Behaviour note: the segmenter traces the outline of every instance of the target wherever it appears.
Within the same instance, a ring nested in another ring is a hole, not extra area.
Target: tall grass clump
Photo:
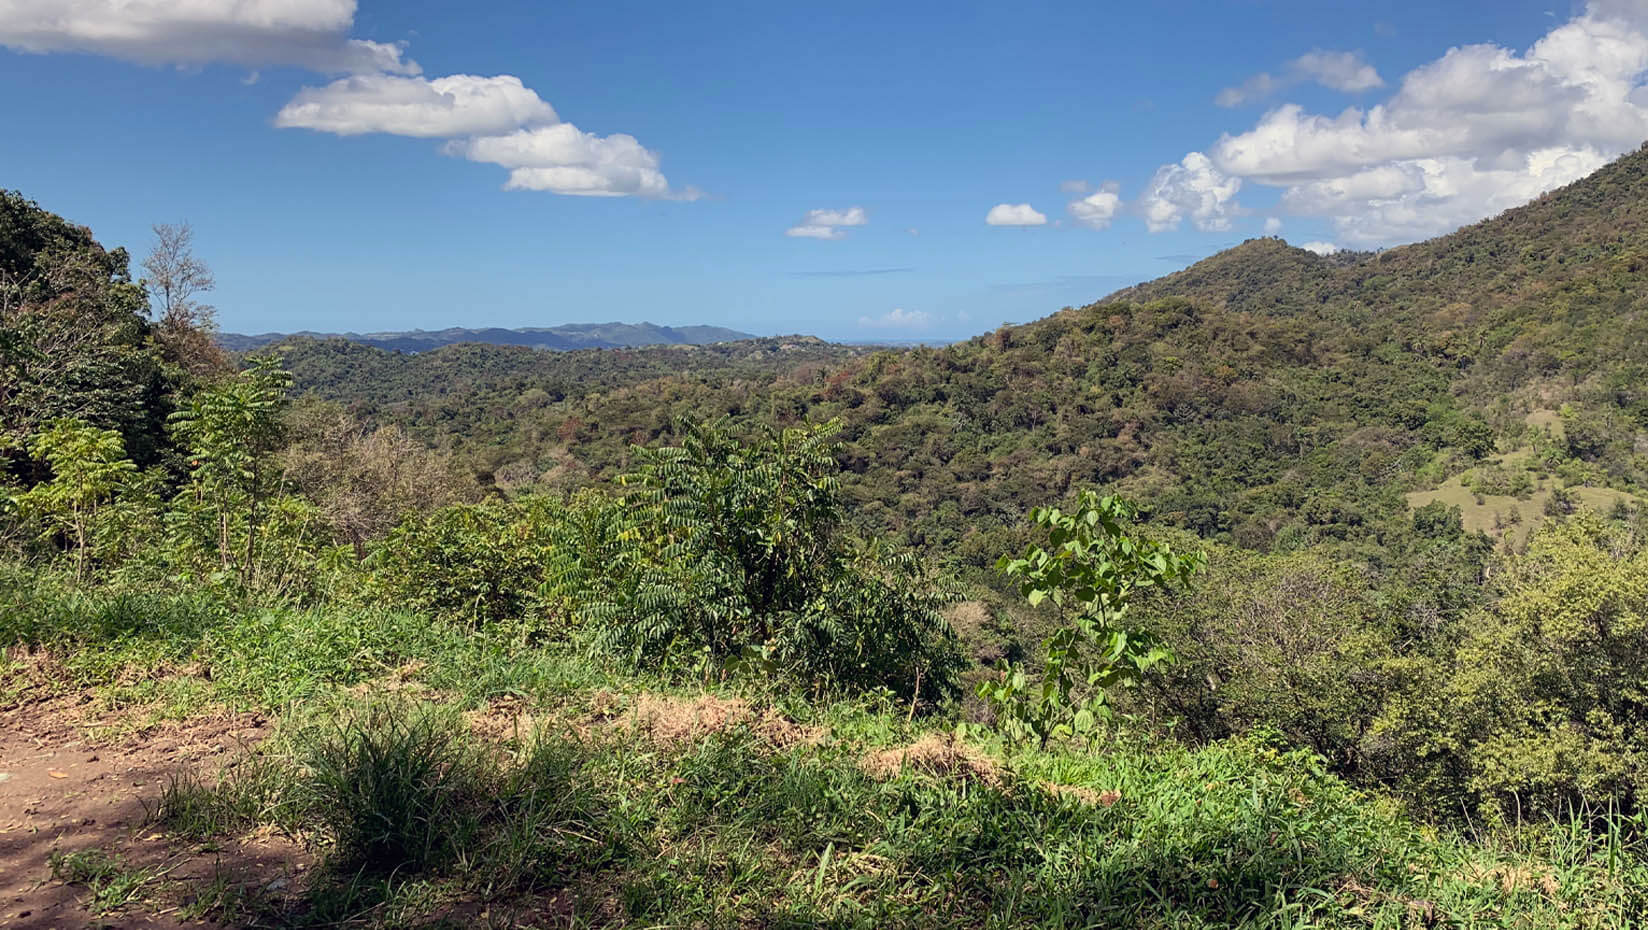
[[[380,701],[347,711],[332,720],[314,724],[299,740],[299,803],[328,840],[339,862],[375,871],[420,870],[451,862],[464,848],[476,828],[477,806],[483,790],[481,771],[459,717],[448,711],[431,707],[408,708],[392,701]]]

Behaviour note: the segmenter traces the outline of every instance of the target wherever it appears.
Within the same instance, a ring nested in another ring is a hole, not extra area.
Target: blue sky
[[[1648,137],[1648,4],[1611,0],[1553,8],[1551,2],[1351,3],[710,3],[389,3],[334,0],[0,0],[0,181],[142,256],[153,223],[188,221],[219,285],[211,298],[227,331],[373,330],[620,320],[719,324],[762,334],[808,332],[836,339],[950,339],[1049,314],[1267,232],[1316,249],[1388,247],[1489,215],[1584,174]]]

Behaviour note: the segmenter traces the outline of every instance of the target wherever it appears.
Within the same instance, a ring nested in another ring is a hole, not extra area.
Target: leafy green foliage
[[[242,583],[254,582],[262,506],[271,494],[276,476],[271,474],[270,459],[281,444],[284,432],[281,417],[292,380],[275,356],[256,358],[249,368],[219,384],[200,391],[171,416],[172,430],[189,453],[189,483],[182,493],[183,505],[179,528],[200,540],[199,527],[202,523],[215,527],[215,539],[203,540],[205,547],[216,550],[223,572],[237,571]]]
[[[367,561],[366,597],[403,608],[439,617],[463,620],[477,625],[532,618],[543,624],[543,589],[558,557],[554,539],[565,516],[558,503],[540,498],[516,502],[491,502],[442,508],[425,517],[411,515],[374,547]]]
[[[687,423],[682,446],[635,450],[640,466],[622,480],[632,489],[615,559],[604,565],[588,565],[589,576],[568,588],[573,604],[589,623],[596,647],[648,667],[703,653],[714,663],[749,659],[772,664],[806,681],[855,690],[884,688],[901,695],[936,699],[952,693],[962,660],[954,636],[939,610],[954,599],[916,559],[861,542],[845,531],[832,438],[840,424],[788,429],[744,444],[719,424]]]
[[[1639,536],[1588,513],[1546,528],[1533,537],[1525,554],[1506,559],[1497,580],[1501,597],[1466,619],[1457,652],[1423,669],[1421,683],[1395,700],[1380,722],[1379,734],[1403,761],[1402,774],[1434,795],[1448,794],[1457,803],[1486,802],[1493,809],[1554,813],[1581,805],[1638,804],[1648,786],[1648,677],[1648,550]]]
[[[1173,654],[1152,632],[1129,621],[1135,595],[1153,588],[1184,584],[1206,564],[1204,555],[1178,555],[1168,545],[1128,535],[1128,525],[1136,515],[1136,507],[1124,499],[1083,491],[1069,513],[1051,506],[1032,510],[1031,521],[1046,533],[1049,548],[1031,544],[1020,559],[1003,556],[997,565],[1003,574],[1019,580],[1020,592],[1032,607],[1049,602],[1060,612],[1059,625],[1045,643],[1045,661],[1037,683],[1022,666],[1004,668],[1000,679],[981,682],[979,693],[995,707],[998,725],[1010,739],[1035,741],[1040,745],[1073,737],[1092,738],[1102,720],[1110,717],[1109,690],[1120,682],[1133,682]]]
[[[73,554],[76,576],[85,578],[90,558],[130,540],[130,524],[145,514],[134,513],[131,500],[138,486],[137,467],[127,458],[120,434],[113,430],[100,430],[72,420],[57,421],[32,439],[28,451],[49,467],[52,477],[12,497],[21,518],[37,526],[41,541],[60,543]]]
[[[124,249],[105,250],[88,231],[42,209],[15,192],[0,190],[0,458],[6,470],[28,473],[22,453],[28,438],[55,421],[73,418],[95,428],[118,430],[129,454],[143,467],[158,462],[165,452],[164,419],[168,406],[167,390],[171,383],[149,338],[143,289],[130,280],[128,256]]]

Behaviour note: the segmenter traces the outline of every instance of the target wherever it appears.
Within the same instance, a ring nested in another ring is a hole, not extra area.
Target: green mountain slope
[[[726,415],[782,423],[842,417],[853,493],[867,522],[985,563],[1000,551],[999,532],[1032,505],[1088,485],[1114,486],[1146,499],[1160,520],[1261,550],[1338,540],[1377,552],[1381,539],[1408,520],[1409,497],[1453,481],[1469,507],[1496,495],[1535,513],[1565,486],[1614,487],[1635,495],[1648,483],[1648,350],[1643,205],[1648,195],[1648,154],[1637,153],[1537,202],[1439,239],[1377,254],[1321,257],[1274,240],[1253,240],[1170,276],[1024,326],[1010,327],[943,349],[885,351],[824,365],[777,366],[732,377],[687,365],[652,378],[569,391],[515,420],[537,439],[471,418],[444,419],[426,402],[383,411],[432,436],[460,440],[507,435],[521,471],[554,472],[554,484],[598,480],[623,466],[629,443],[669,438],[673,417]],[[494,410],[513,382],[500,374],[484,389]],[[472,388],[443,394],[442,408],[468,408]],[[325,379],[300,372],[300,384],[319,388]]]

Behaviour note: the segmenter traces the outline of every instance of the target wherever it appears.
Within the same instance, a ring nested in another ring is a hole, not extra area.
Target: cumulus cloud
[[[923,311],[908,311],[902,308],[896,308],[879,317],[861,316],[859,322],[860,327],[876,329],[922,329],[930,325],[933,320],[930,313]]]
[[[1122,208],[1118,183],[1107,180],[1096,192],[1068,204],[1067,209],[1071,216],[1079,222],[1093,229],[1106,229]]]
[[[0,0],[0,45],[27,52],[85,52],[146,64],[192,65],[221,62],[251,66],[293,65],[323,72],[416,74],[419,66],[403,58],[399,45],[349,38],[356,8],[355,0],[65,0]]]
[[[1264,223],[1264,232],[1268,235],[1275,235],[1279,233],[1283,227],[1283,221],[1278,217],[1267,217]]]
[[[1300,244],[1299,248],[1324,256],[1331,255],[1340,251],[1340,247],[1333,243],[1324,241],[1311,241]]]
[[[1314,50],[1288,62],[1280,76],[1261,71],[1239,85],[1221,90],[1214,99],[1218,106],[1230,108],[1266,98],[1301,83],[1315,83],[1341,92],[1357,93],[1381,87],[1385,83],[1374,67],[1365,61],[1360,52]]]
[[[285,128],[304,128],[346,135],[379,132],[412,137],[433,138],[500,133],[531,125],[557,122],[555,110],[513,75],[486,77],[459,74],[432,79],[375,74],[346,77],[321,88],[305,88],[276,115],[275,125]]]
[[[1016,204],[1001,203],[991,208],[986,215],[985,222],[992,226],[1001,226],[1024,227],[1046,225],[1047,217],[1026,203]]]
[[[844,238],[846,233],[843,227],[853,227],[865,225],[867,221],[867,212],[861,206],[854,206],[844,209],[811,209],[798,223],[786,230],[785,235],[792,237],[836,240]]]
[[[1059,185],[1059,190],[1064,193],[1069,194],[1079,194],[1086,193],[1090,188],[1089,182],[1084,179],[1073,179],[1062,181]]]
[[[1163,165],[1153,176],[1137,206],[1151,233],[1176,229],[1184,218],[1189,217],[1195,227],[1202,231],[1222,231],[1230,229],[1231,219],[1241,210],[1235,199],[1243,179],[1222,173],[1204,153],[1190,152],[1177,164]]]
[[[404,58],[401,46],[351,38],[356,0],[0,0],[0,45],[28,52],[86,52],[149,64],[226,62],[250,66],[289,65],[324,73],[350,74],[325,86],[304,88],[276,114],[274,125],[347,135],[383,133],[416,138],[448,138],[444,152],[510,169],[506,188],[594,196],[634,195],[696,199],[696,190],[673,191],[659,168],[659,156],[628,134],[596,135],[559,121],[555,109],[516,77],[457,74],[425,80],[417,64]]]
[[[442,149],[446,154],[510,169],[504,188],[579,196],[633,196],[696,199],[697,191],[673,192],[660,167],[660,157],[629,134],[597,135],[560,121],[553,107],[514,76],[453,75],[432,79],[377,74],[346,77],[324,87],[303,89],[275,117],[277,127],[303,128],[343,135],[382,133],[417,138],[448,138]]]
[[[443,151],[474,161],[500,165],[510,170],[505,189],[544,191],[565,195],[666,197],[671,194],[667,179],[659,169],[659,157],[628,134],[601,136],[584,132],[571,123],[559,123],[552,126],[520,130],[504,135],[484,136],[447,143]],[[690,200],[696,195],[690,191],[682,197]]]
[[[1457,47],[1406,74],[1391,97],[1369,108],[1351,107],[1335,115],[1312,113],[1293,103],[1274,108],[1249,130],[1220,137],[1205,153],[1215,170],[1232,179],[1282,188],[1281,206],[1291,214],[1327,219],[1334,227],[1336,241],[1359,246],[1387,245],[1443,233],[1516,205],[1587,174],[1648,138],[1648,5],[1638,0],[1601,0],[1550,31],[1524,52],[1486,43]],[[1335,74],[1349,86],[1361,81],[1354,67],[1317,61],[1319,75]],[[1161,215],[1171,221],[1175,214],[1164,207]]]

